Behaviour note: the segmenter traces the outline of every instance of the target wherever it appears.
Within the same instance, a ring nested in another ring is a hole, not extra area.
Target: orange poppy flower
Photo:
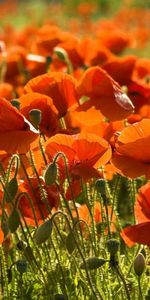
[[[46,57],[40,56],[41,55],[28,54],[26,57],[26,70],[28,71],[30,78],[33,78],[34,77],[45,73],[47,68],[46,63]]]
[[[99,67],[91,67],[86,71],[79,82],[77,88],[77,92],[80,97],[85,96],[90,98],[89,102],[89,106],[94,105],[96,109],[100,109],[100,110],[104,116],[108,117],[111,121],[123,119],[130,115],[133,111],[134,107],[132,103],[125,93],[121,89],[118,83],[113,80],[104,70]]]
[[[124,129],[118,138],[116,145],[116,150],[113,155],[112,160],[112,162],[116,168],[117,168],[119,173],[123,175],[131,178],[135,178],[139,176],[144,175],[148,178],[150,178],[150,152],[149,148],[150,140],[150,120],[148,119],[144,119],[140,121],[129,126]]]
[[[14,97],[14,93],[13,86],[11,84],[4,82],[2,83],[0,83],[0,97],[5,98],[8,100],[12,100]]]
[[[61,72],[51,72],[34,78],[29,81],[25,87],[25,92],[35,92],[47,95],[53,99],[53,102],[57,109],[59,114],[58,117],[63,117],[66,113],[69,108],[77,104],[77,100],[75,86],[77,82],[71,75],[65,74]]]
[[[89,46],[89,54],[87,58],[87,65],[94,66],[100,65],[100,66],[104,64],[102,63],[105,63],[114,56],[108,48],[103,45],[100,41],[96,40],[90,45]]]
[[[33,193],[29,184],[25,179],[24,182],[19,185],[19,192],[25,192],[29,195],[32,200],[33,205],[36,217],[38,221],[39,221],[46,218],[49,214],[49,210],[53,208],[53,207],[58,208],[59,202],[60,201],[59,194],[55,186],[46,186],[43,180],[41,179],[40,178],[40,183],[42,187],[45,191],[45,195],[47,195],[47,199],[45,202],[42,198],[42,195],[40,186],[37,178],[31,177],[30,176],[30,181],[32,185],[33,189]],[[22,195],[19,201],[18,206],[19,209],[22,215],[27,218],[34,220],[34,217],[31,206],[29,202],[29,201],[25,195]],[[47,200],[47,204],[46,203]]]
[[[118,82],[121,86],[124,85],[128,85],[128,84],[131,80],[132,75],[137,58],[136,56],[130,55],[131,56],[120,57],[114,56],[114,57],[109,59],[106,63],[103,64],[102,68],[106,70],[112,78]]]
[[[68,112],[65,117],[65,122],[67,126],[67,128],[74,128],[75,131],[76,129],[76,133],[78,132],[82,132],[95,134],[100,136],[101,137],[102,137],[108,141],[111,139],[116,131],[121,131],[124,127],[123,121],[107,122],[101,112],[93,107],[92,107],[88,109],[85,107],[89,104],[86,102],[82,105],[81,105],[76,109]]]
[[[150,182],[149,182],[143,186],[142,187],[139,191],[139,193],[136,200],[135,211],[135,215],[137,223],[136,225],[129,226],[124,229],[121,233],[121,235],[125,242],[128,246],[132,246],[136,243],[143,244],[149,246],[150,246],[150,237],[149,233],[150,229]]]
[[[126,33],[124,31],[113,28],[111,29],[105,29],[99,30],[98,35],[97,33],[99,40],[100,38],[101,43],[105,45],[111,52],[115,54],[119,54],[121,52],[130,45],[131,41],[131,37]]]
[[[29,151],[31,143],[38,137],[38,131],[25,119],[23,115],[6,100],[0,97],[0,150],[1,150],[5,151],[10,154],[18,152],[19,153],[25,153]]]
[[[75,37],[71,35],[70,36],[67,40],[63,42],[58,44],[58,46],[62,48],[67,52],[68,56],[74,67],[78,67],[83,65],[84,63],[83,53],[82,51],[82,55],[79,50],[80,44],[79,40]]]
[[[67,164],[69,175],[73,178],[82,178],[86,180],[93,177],[97,177],[98,173],[97,168],[105,164],[110,160],[111,156],[111,148],[108,142],[98,136],[90,134],[79,134],[71,136],[67,135],[58,134],[48,140],[45,144],[45,152],[51,162],[53,160],[57,153],[63,153],[66,157]],[[57,160],[60,177],[64,180],[66,176],[64,165],[64,161],[60,155]]]
[[[12,83],[12,84],[16,84],[17,82],[17,76],[19,76],[20,72],[25,68],[26,58],[26,51],[24,47],[18,46],[12,46],[14,47],[10,47],[6,52],[5,58],[6,62],[6,72],[5,77],[6,81]],[[4,60],[3,52],[0,57],[0,62],[3,62]]]
[[[51,55],[54,47],[58,45],[61,41],[65,40],[66,36],[66,33],[62,31],[59,27],[55,26],[56,25],[44,24],[39,30],[36,35],[36,39],[34,42],[34,49],[36,52],[37,53],[45,56],[50,55]]]
[[[79,219],[83,220],[89,225],[93,224],[92,223],[91,217],[89,211],[89,210],[86,204],[82,204],[84,205],[81,205],[77,208],[79,216]],[[96,224],[101,223],[102,223],[101,207],[99,202],[97,201],[95,201],[93,210],[93,214],[94,220]],[[115,232],[116,230],[114,223],[115,225],[116,218],[114,214],[113,215],[110,230],[112,231],[110,232]],[[110,218],[112,211],[112,209],[109,205],[108,210],[108,214]],[[73,211],[73,216],[76,217],[76,213],[77,212]],[[105,213],[105,209],[104,207],[104,211]]]
[[[20,103],[21,103],[20,108],[20,112],[29,120],[30,120],[29,113],[32,109],[39,109],[41,112],[41,116],[42,118],[39,127],[40,131],[48,136],[51,136],[58,132],[59,125],[58,122],[58,114],[57,110],[54,105],[52,99],[48,96],[37,93],[32,92],[21,96],[19,99]]]

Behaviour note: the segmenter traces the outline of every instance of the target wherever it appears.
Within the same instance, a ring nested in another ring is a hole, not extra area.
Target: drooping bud
[[[59,47],[55,47],[54,49],[54,53],[58,56],[59,59],[65,62],[68,61],[68,54],[67,53],[63,48]]]
[[[47,241],[51,234],[53,225],[51,218],[50,220],[49,220],[45,222],[37,228],[34,234],[34,239],[37,245],[39,245]]]
[[[65,62],[68,68],[68,72],[70,75],[73,71],[73,67],[68,55],[68,54],[63,48],[59,47],[55,47],[54,50],[54,52],[58,57],[61,61]]]
[[[136,257],[134,261],[134,265],[133,263],[135,273],[139,276],[141,276],[144,271],[144,270],[146,266],[145,258],[143,254],[141,253],[139,253]]]
[[[103,179],[98,179],[95,184],[96,190],[102,195],[106,195],[106,181]]]
[[[57,176],[57,167],[56,163],[52,162],[54,163],[50,163],[47,167],[44,174],[44,178],[46,185],[51,185],[55,183]]]
[[[35,128],[38,129],[38,125],[39,126],[41,122],[42,114],[41,110],[37,109],[32,109],[32,111],[31,109],[29,113],[30,121]]]
[[[86,259],[86,265],[87,269],[91,270],[96,269],[102,266],[106,263],[106,260],[102,258],[95,257],[91,257],[91,258]],[[85,265],[83,264],[80,265],[81,269],[85,269]]]
[[[26,260],[18,260],[16,263],[17,270],[22,274],[26,272],[27,272],[27,270],[28,264]]]
[[[118,252],[119,248],[119,242],[115,239],[109,239],[106,243],[108,252],[109,252],[111,256],[113,256]]]

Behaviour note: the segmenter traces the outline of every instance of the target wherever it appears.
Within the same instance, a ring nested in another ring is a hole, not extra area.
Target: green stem
[[[128,300],[131,300],[127,285],[123,275],[117,266],[114,267],[114,268],[117,274],[121,280],[124,286],[126,294]]]
[[[143,297],[141,285],[141,276],[138,276],[138,285],[139,291],[138,300],[143,300]]]

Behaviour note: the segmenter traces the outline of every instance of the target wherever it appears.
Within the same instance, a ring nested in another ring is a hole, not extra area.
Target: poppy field
[[[42,1],[32,2],[6,0],[0,2],[0,156],[0,299],[9,300],[119,300],[150,300],[150,56],[150,6],[148,2],[127,0],[119,1],[79,1]]]

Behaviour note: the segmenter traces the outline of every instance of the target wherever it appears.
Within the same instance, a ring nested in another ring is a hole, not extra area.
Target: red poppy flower
[[[25,119],[23,115],[6,100],[0,97],[0,150],[1,150],[5,151],[10,154],[18,152],[19,153],[25,153],[29,151],[31,143],[38,137],[38,131]]]
[[[121,86],[124,85],[128,85],[128,84],[131,80],[132,75],[137,58],[136,56],[130,55],[131,56],[120,57],[114,56],[114,57],[109,59],[105,64],[103,64],[102,68],[106,70],[111,77],[118,82]]]
[[[97,177],[99,173],[96,169],[105,164],[110,160],[111,156],[111,149],[107,141],[95,135],[89,134],[79,134],[71,136],[67,135],[58,134],[48,140],[45,144],[45,152],[50,160],[51,162],[58,152],[64,153],[66,157],[67,164],[69,175],[73,178],[82,178],[86,180],[93,177]],[[57,161],[60,175],[65,180],[66,176],[64,165],[64,161],[60,155]]]
[[[59,202],[60,201],[59,194],[56,188],[57,187],[52,186],[50,187],[45,185],[44,181],[40,178],[40,183],[45,193],[47,200],[43,200],[42,198],[42,194],[40,186],[38,181],[37,178],[31,177],[30,180],[31,183],[33,188],[33,193],[31,187],[27,181],[26,180],[21,184],[19,186],[19,192],[25,192],[29,195],[32,200],[33,205],[36,217],[38,221],[39,221],[46,218],[49,214],[49,210],[52,209],[53,207],[58,208]],[[29,202],[29,201],[25,195],[22,195],[20,199],[18,206],[19,209],[22,215],[27,218],[34,220],[34,217],[31,206]],[[47,204],[46,205],[46,201],[47,201]],[[49,205],[49,209],[48,208]]]
[[[102,43],[103,44],[110,50],[111,50],[112,53],[117,54],[118,54],[123,51],[126,47],[130,45],[131,41],[131,37],[126,33],[124,31],[113,28],[112,29],[108,28],[110,29],[105,29],[99,30],[98,34],[97,34]]]
[[[117,82],[114,81],[104,70],[99,67],[91,67],[85,72],[78,85],[77,88],[78,95],[81,97],[86,96],[90,98],[89,102],[89,106],[94,105],[96,109],[100,109],[103,115],[107,117],[112,121],[117,120],[124,119],[132,113],[134,108],[131,101],[127,96],[121,89]]]
[[[5,98],[8,100],[12,100],[14,98],[14,94],[13,87],[11,84],[3,82],[4,83],[0,83],[0,97]]]
[[[14,47],[10,47],[5,53],[5,58],[3,52],[0,56],[0,62],[2,63],[6,61],[6,71],[5,78],[7,82],[11,83],[16,85],[18,80],[17,76],[19,76],[21,69],[22,71],[25,67],[26,59],[26,49],[20,46],[12,46]]]
[[[54,25],[46,24],[40,28],[36,35],[36,39],[34,42],[34,50],[36,50],[36,53],[46,56],[49,55],[51,55],[54,47],[58,45],[58,44],[66,39],[66,35],[68,35],[67,33],[62,31],[59,27],[58,27]]]
[[[124,129],[118,138],[116,145],[116,150],[112,158],[112,162],[118,170],[119,173],[125,176],[127,176],[131,178],[135,178],[139,176],[144,175],[148,178],[150,178],[150,152],[149,148],[150,140],[150,120],[148,119],[143,119],[143,120],[139,122],[129,126]]]
[[[39,109],[41,112],[41,118],[42,116],[41,122],[39,127],[41,132],[47,135],[47,136],[51,136],[55,134],[58,130],[59,126],[58,121],[58,112],[56,108],[53,103],[52,99],[48,96],[37,93],[32,93],[32,92],[24,95],[19,98],[20,104],[21,102],[20,110],[23,115],[29,120],[30,120],[29,113],[32,109]]]
[[[149,246],[150,246],[150,237],[149,233],[150,227],[150,182],[149,182],[143,186],[142,187],[139,191],[139,193],[136,200],[135,211],[135,215],[137,223],[136,225],[126,227],[121,233],[121,235],[124,240],[127,244],[128,246],[132,246],[136,243],[143,244]]]
[[[83,220],[89,225],[93,224],[92,223],[91,216],[89,212],[89,210],[86,204],[82,204],[84,205],[81,205],[77,208],[79,216],[79,219]],[[97,201],[95,201],[93,209],[93,215],[95,223],[101,223],[102,221],[101,207],[99,202]],[[116,230],[114,223],[115,225],[116,218],[114,214],[113,215],[112,220],[110,228],[111,232],[115,232]],[[108,210],[108,214],[110,218],[112,211],[112,209],[109,205]],[[73,211],[73,216],[76,217],[76,213],[77,212]],[[105,207],[103,213],[105,214]]]
[[[29,81],[25,87],[25,92],[35,92],[39,93],[44,94],[52,98],[54,104],[58,110],[59,114],[59,117],[63,117],[66,113],[69,108],[74,105],[77,104],[77,99],[76,95],[75,86],[77,82],[71,75],[65,74],[61,72],[51,72],[34,78]]]
[[[86,102],[82,105],[81,105],[76,109],[68,112],[65,117],[65,122],[67,126],[67,128],[73,128],[76,133],[78,132],[82,132],[95,134],[101,137],[102,137],[108,141],[110,141],[110,140],[116,131],[121,131],[124,127],[123,121],[107,122],[101,112],[93,107],[92,107],[88,109],[87,110],[88,102]]]

